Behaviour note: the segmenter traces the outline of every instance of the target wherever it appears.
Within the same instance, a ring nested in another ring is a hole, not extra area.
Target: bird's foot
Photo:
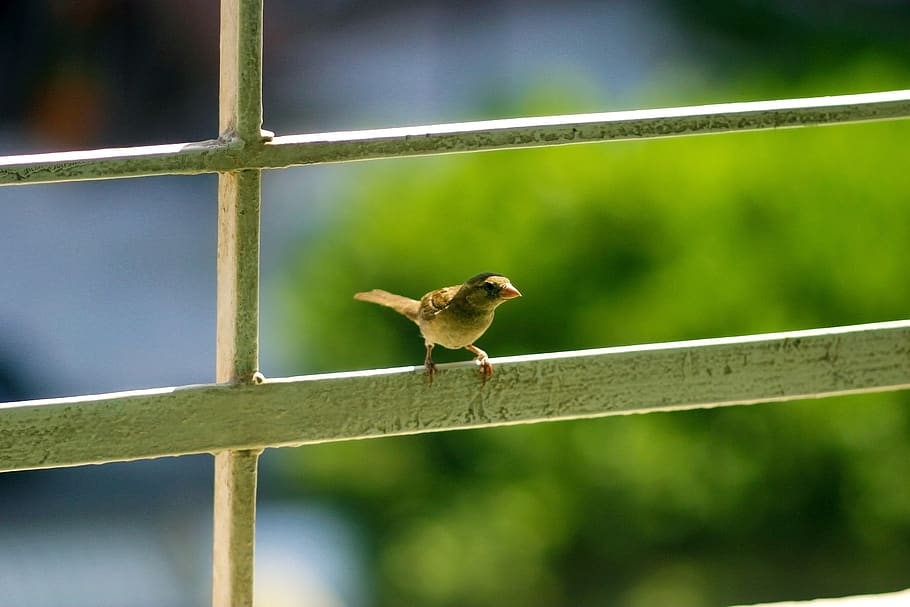
[[[482,386],[486,384],[487,380],[492,376],[493,372],[493,366],[487,357],[477,357],[475,360],[476,364],[481,367],[482,382]]]
[[[427,387],[432,386],[434,376],[437,370],[432,358],[432,352],[434,344],[426,341],[425,371],[426,375]]]
[[[432,386],[433,380],[435,375],[437,371],[436,366],[432,361],[425,362],[425,373],[427,386]]]
[[[473,345],[465,347],[470,351],[476,354],[474,361],[481,369],[482,379],[482,386],[486,384],[486,383],[493,373],[493,365],[490,361],[487,353]]]

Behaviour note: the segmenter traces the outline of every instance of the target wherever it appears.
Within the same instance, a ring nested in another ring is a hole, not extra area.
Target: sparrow
[[[354,294],[355,299],[385,306],[393,309],[417,324],[426,346],[425,368],[430,385],[436,370],[431,353],[436,344],[449,349],[465,348],[476,355],[474,360],[481,370],[484,385],[493,372],[493,366],[486,352],[475,346],[474,342],[482,336],[492,322],[495,309],[504,302],[521,296],[519,290],[513,286],[508,278],[494,273],[481,273],[467,280],[464,284],[442,288],[425,294],[420,301],[378,289]]]

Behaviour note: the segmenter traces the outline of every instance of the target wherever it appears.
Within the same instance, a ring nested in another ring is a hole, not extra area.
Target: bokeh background
[[[413,325],[385,310],[352,301],[351,293],[377,286],[415,296],[486,270],[508,274],[525,296],[503,308],[481,345],[494,356],[904,319],[910,309],[910,171],[906,171],[910,122],[888,123],[298,168],[266,173],[263,186],[262,369],[268,376],[420,363],[424,349]],[[257,547],[257,604],[281,606],[669,605],[691,607],[881,592],[910,587],[910,401],[907,392],[440,434],[271,451],[263,455]],[[910,87],[910,5],[897,0],[786,2],[666,0],[591,2],[269,2],[265,12],[265,126],[282,134],[519,116],[849,93]],[[0,397],[14,400],[212,381],[214,375],[216,179],[202,176],[0,188]],[[0,154],[200,140],[217,134],[218,4],[213,0],[38,0],[0,3]],[[209,603],[211,458],[201,457],[0,475],[0,598],[9,605],[200,605]],[[441,361],[466,359],[464,352],[439,352]]]

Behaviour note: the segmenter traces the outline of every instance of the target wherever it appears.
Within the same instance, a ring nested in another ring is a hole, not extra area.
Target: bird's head
[[[467,280],[462,289],[469,304],[482,308],[494,308],[504,302],[521,296],[519,290],[513,286],[509,279],[501,275],[493,273],[481,273]]]

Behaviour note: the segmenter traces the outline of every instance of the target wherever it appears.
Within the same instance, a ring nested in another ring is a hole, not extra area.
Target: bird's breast
[[[426,341],[443,346],[450,349],[459,349],[471,344],[482,336],[493,320],[493,313],[478,315],[457,314],[450,310],[444,310],[432,318],[428,319],[421,319],[418,323],[420,330]]]

